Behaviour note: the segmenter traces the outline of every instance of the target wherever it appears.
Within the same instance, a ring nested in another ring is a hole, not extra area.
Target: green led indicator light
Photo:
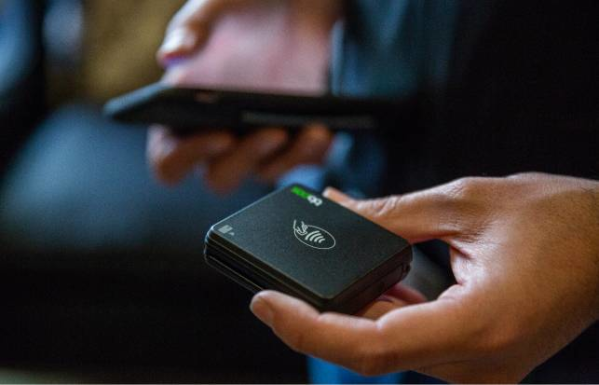
[[[291,192],[296,195],[306,200],[311,204],[318,207],[322,205],[324,201],[320,198],[312,194],[297,186],[295,186],[291,188]]]
[[[313,194],[311,194],[299,187],[296,186],[291,189],[291,191],[292,193],[304,199],[309,199],[309,197]]]

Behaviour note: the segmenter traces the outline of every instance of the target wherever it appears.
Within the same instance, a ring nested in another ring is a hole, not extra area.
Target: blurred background
[[[161,41],[167,24],[184,0],[0,0],[0,298],[3,306],[0,316],[0,382],[306,382],[305,359],[284,347],[248,311],[250,294],[206,268],[202,260],[203,237],[209,225],[268,192],[269,187],[250,182],[235,195],[219,198],[203,188],[199,178],[191,178],[176,189],[166,189],[153,180],[145,163],[145,130],[116,125],[103,119],[100,106],[109,98],[158,80],[162,74],[153,57]]]

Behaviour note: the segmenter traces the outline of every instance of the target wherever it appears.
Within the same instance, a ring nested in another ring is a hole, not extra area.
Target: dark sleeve
[[[599,2],[592,0],[568,2],[553,0],[463,0],[460,5],[453,50],[450,62],[448,83],[442,102],[434,106],[435,126],[428,141],[432,147],[430,151],[445,179],[469,175],[501,175],[526,171],[539,171],[598,179],[599,175],[599,72]]]

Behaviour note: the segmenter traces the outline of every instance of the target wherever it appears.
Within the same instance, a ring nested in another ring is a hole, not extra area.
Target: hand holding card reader
[[[362,309],[406,276],[409,270],[413,252],[407,241],[376,224],[300,185],[295,185],[271,194],[213,226],[206,236],[205,258],[209,265],[253,292],[264,290],[276,290],[304,300],[320,311],[331,311],[352,314]]]

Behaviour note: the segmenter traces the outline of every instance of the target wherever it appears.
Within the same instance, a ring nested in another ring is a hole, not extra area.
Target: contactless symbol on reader
[[[332,234],[322,228],[312,225],[306,224],[305,222],[301,221],[294,220],[293,225],[294,234],[297,239],[304,244],[312,248],[322,250],[328,250],[334,248],[336,245],[336,240]]]

